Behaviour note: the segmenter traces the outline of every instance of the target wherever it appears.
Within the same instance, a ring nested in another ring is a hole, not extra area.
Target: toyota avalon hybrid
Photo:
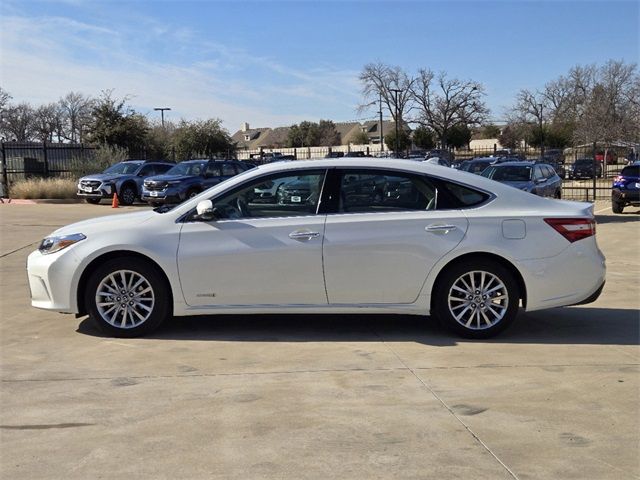
[[[127,337],[148,334],[172,316],[242,313],[374,313],[433,314],[458,334],[482,339],[497,334],[513,322],[520,307],[527,311],[591,302],[597,298],[605,282],[605,260],[597,245],[595,224],[591,204],[544,199],[480,176],[430,164],[394,159],[342,159],[274,163],[254,168],[225,181],[176,206],[93,219],[66,226],[47,236],[29,257],[27,269],[33,307],[90,316],[109,335]],[[255,193],[277,185],[288,185],[287,201],[255,202]],[[373,184],[390,197],[349,195],[355,185]]]

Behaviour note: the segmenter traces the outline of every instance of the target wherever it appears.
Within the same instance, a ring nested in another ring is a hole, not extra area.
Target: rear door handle
[[[426,231],[431,233],[438,234],[442,235],[447,234],[451,231],[455,230],[457,228],[455,225],[441,224],[431,224],[425,228]]]
[[[310,240],[311,238],[315,238],[321,235],[317,232],[309,231],[294,231],[289,234],[289,238],[299,240]]]

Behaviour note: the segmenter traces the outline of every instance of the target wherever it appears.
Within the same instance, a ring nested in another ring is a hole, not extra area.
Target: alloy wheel
[[[494,274],[484,271],[470,271],[458,277],[453,283],[448,293],[448,307],[451,314],[458,323],[466,328],[474,330],[482,330],[490,328],[500,322],[504,317],[507,311],[509,303],[509,295],[505,284]]]
[[[104,277],[97,287],[95,299],[97,310],[103,320],[113,327],[124,329],[134,328],[145,322],[152,313],[155,303],[154,291],[150,283],[144,276],[137,272],[129,270],[117,270]]]

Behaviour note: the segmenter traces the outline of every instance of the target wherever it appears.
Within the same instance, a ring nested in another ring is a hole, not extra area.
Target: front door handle
[[[451,231],[455,230],[457,228],[455,225],[441,224],[431,224],[425,228],[426,231],[431,233],[438,234],[442,235],[447,234]]]
[[[289,238],[299,240],[310,240],[311,238],[315,238],[321,235],[317,232],[310,231],[306,230],[301,230],[303,231],[296,231],[292,232],[289,234]]]

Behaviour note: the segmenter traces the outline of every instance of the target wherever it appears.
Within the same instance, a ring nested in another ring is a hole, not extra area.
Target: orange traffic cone
[[[114,192],[112,202],[112,208],[117,208],[119,207],[119,203],[117,195],[118,194]]]

